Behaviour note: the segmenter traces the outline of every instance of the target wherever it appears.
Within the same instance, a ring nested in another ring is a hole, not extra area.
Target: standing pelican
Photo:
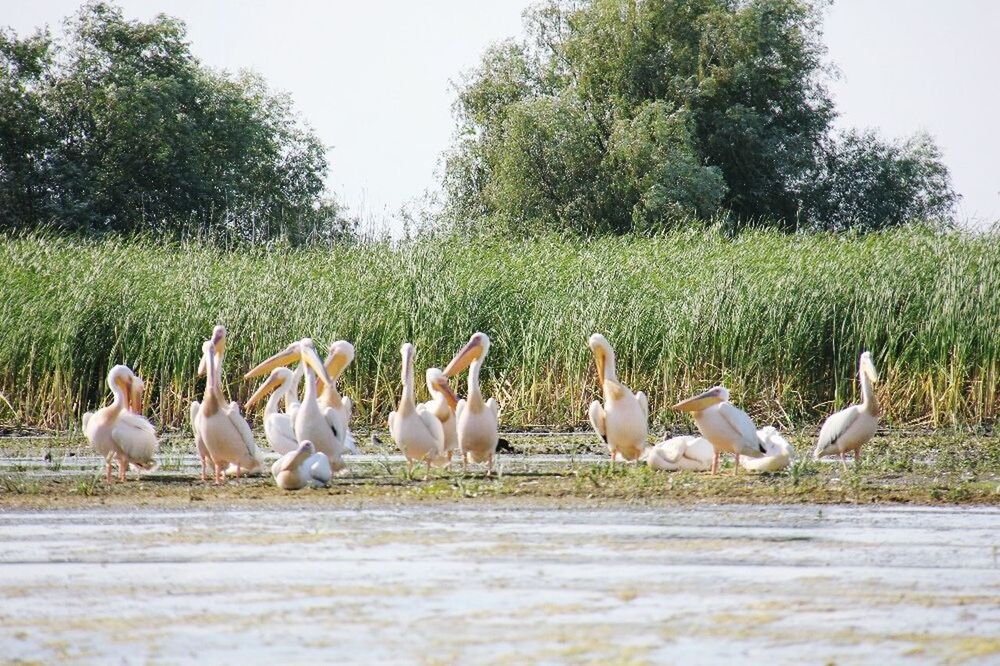
[[[306,386],[302,401],[295,413],[294,426],[296,441],[301,442],[307,440],[313,442],[317,451],[327,456],[334,470],[339,470],[345,467],[343,460],[344,449],[342,436],[338,430],[337,419],[330,410],[321,408],[318,402],[316,376],[319,375],[326,384],[331,383],[325,368],[316,351],[312,339],[305,338],[291,344],[284,350],[265,360],[245,375],[248,379],[265,373],[277,367],[300,361],[304,366]]]
[[[114,396],[112,404],[93,413],[84,414],[83,428],[86,438],[104,458],[107,482],[112,484],[112,461],[117,461],[119,468],[119,480],[124,481],[129,463],[141,469],[151,469],[154,465],[153,457],[159,447],[155,430],[144,417],[131,411],[129,405],[134,395],[133,388],[136,377],[129,368],[123,365],[116,365],[109,371],[107,382]]]
[[[254,441],[250,428],[235,402],[227,404],[223,398],[219,384],[220,374],[216,367],[215,341],[209,340],[203,344],[203,354],[207,361],[207,381],[203,400],[194,414],[193,426],[214,467],[216,484],[221,484],[226,465],[234,465],[237,478],[244,471],[251,473],[261,469],[263,461]]]
[[[264,409],[263,422],[266,439],[274,451],[282,455],[298,450],[299,445],[294,432],[293,419],[288,413],[280,412],[280,403],[283,397],[288,405],[288,393],[295,391],[295,374],[286,367],[279,367],[272,370],[269,377],[246,402],[245,406],[248,410],[259,400],[271,392]]]
[[[880,409],[874,390],[873,383],[878,380],[878,374],[869,352],[865,351],[860,356],[858,375],[862,390],[862,404],[849,407],[830,416],[823,425],[820,431],[814,455],[816,459],[829,455],[839,455],[842,465],[846,469],[845,457],[847,453],[854,451],[855,463],[859,462],[861,446],[869,441],[876,434]]]
[[[442,424],[444,435],[444,454],[450,464],[454,453],[459,451],[457,427],[457,420],[455,411],[458,401],[448,379],[439,368],[429,368],[426,372],[425,378],[427,387],[433,399],[421,405],[435,415]]]
[[[324,486],[330,481],[332,474],[329,461],[325,455],[315,451],[315,447],[311,441],[306,440],[294,450],[285,454],[273,464],[271,470],[277,486],[285,490],[298,490],[307,486],[318,487]]]
[[[724,386],[716,386],[698,395],[683,401],[673,406],[673,410],[691,412],[700,432],[712,445],[715,452],[711,469],[713,475],[717,472],[720,453],[724,452],[736,454],[735,474],[739,474],[739,456],[759,457],[766,452],[758,437],[756,428],[747,414],[729,402],[729,392]]]
[[[463,471],[465,471],[469,460],[487,463],[487,476],[492,473],[498,441],[498,404],[494,398],[484,401],[481,391],[479,377],[482,365],[490,347],[489,337],[484,333],[477,331],[449,363],[444,370],[445,376],[450,378],[469,367],[467,398],[457,402],[456,411],[458,440],[463,462]]]
[[[208,468],[213,465],[211,458],[198,429],[197,415],[201,407],[200,401],[192,400],[189,411],[191,426],[195,441],[196,449],[201,465],[201,480],[206,481]],[[227,330],[224,326],[218,325],[214,327],[211,339],[215,371],[217,375],[216,382],[220,389],[219,396],[223,395],[221,391],[221,369],[226,347]],[[199,364],[197,372],[198,376],[208,373],[209,365],[207,355],[203,352]],[[238,410],[236,403],[230,405]]]
[[[415,352],[413,345],[407,342],[401,346],[402,366],[402,393],[397,409],[390,413],[388,420],[390,434],[402,451],[407,460],[407,476],[411,477],[414,463],[423,462],[427,465],[426,479],[429,474],[431,464],[438,462],[445,457],[444,444],[444,431],[441,423],[433,413],[415,402],[413,361]]]
[[[319,386],[320,393],[319,404],[323,408],[332,410],[336,418],[337,431],[340,436],[342,446],[352,453],[358,453],[357,445],[349,427],[353,404],[351,398],[340,394],[337,388],[337,382],[347,367],[353,360],[355,356],[354,346],[343,340],[339,340],[330,345],[328,356],[324,363],[331,382],[321,382]]]
[[[615,354],[609,342],[603,335],[596,333],[589,338],[589,346],[595,358],[599,383],[602,389],[605,405],[596,400],[590,404],[589,415],[591,424],[609,448],[613,466],[619,453],[626,461],[639,459],[647,445],[648,400],[642,391],[633,394],[631,390],[619,381],[616,372]]]

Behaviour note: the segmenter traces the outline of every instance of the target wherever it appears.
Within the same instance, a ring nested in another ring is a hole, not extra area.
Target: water
[[[656,663],[671,662],[868,663],[879,661],[998,663],[1000,652],[1000,510],[981,508],[892,508],[780,506],[706,506],[653,509],[547,509],[502,505],[416,504],[328,510],[309,507],[251,510],[97,510],[0,512],[0,656],[7,659],[104,663],[182,662],[272,663],[276,660],[364,663]]]

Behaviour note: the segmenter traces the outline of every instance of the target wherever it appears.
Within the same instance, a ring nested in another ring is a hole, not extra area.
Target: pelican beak
[[[255,392],[247,401],[244,406],[245,408],[249,408],[261,399],[269,394],[282,384],[282,378],[278,375],[272,374],[268,380],[258,388]]]
[[[673,405],[671,409],[676,411],[693,412],[699,412],[715,404],[722,402],[716,391],[710,389],[700,394]]]
[[[348,344],[339,341],[334,343],[330,346],[325,366],[328,374],[331,379],[336,380],[353,360],[353,347]],[[318,385],[318,389],[321,393],[324,388],[322,379]]]
[[[451,386],[446,376],[440,376],[435,383],[444,396],[447,403],[452,411],[456,410],[458,399]]]
[[[130,406],[130,410],[137,414],[141,414],[142,398],[144,387],[141,382],[131,381]]]
[[[482,341],[478,336],[474,336],[456,355],[449,363],[443,372],[446,377],[451,377],[463,371],[471,365],[473,361],[480,357],[482,348]]]
[[[277,367],[286,366],[301,360],[300,346],[298,342],[290,345],[284,350],[272,356],[261,363],[245,374],[244,378],[249,379],[253,377],[259,376],[271,371]]]
[[[332,384],[332,380],[327,372],[326,368],[312,344],[300,344],[301,351],[300,355],[301,361],[305,363],[312,368],[322,382],[326,384]]]
[[[593,352],[597,369],[597,373],[600,387],[601,386],[602,388],[605,380],[605,369],[606,355],[604,349],[597,345],[593,350]]]
[[[115,381],[125,397],[126,405],[127,407],[131,408],[131,400],[132,396],[131,383],[131,379],[118,376]]]

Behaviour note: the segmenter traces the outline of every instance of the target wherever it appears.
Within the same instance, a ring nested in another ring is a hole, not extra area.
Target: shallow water
[[[1000,654],[1000,509],[704,506],[655,509],[538,509],[476,505],[413,504],[353,510],[151,510],[7,511],[0,515],[0,654],[6,659],[135,663],[188,661],[263,663],[281,659],[358,663],[673,662],[870,663],[876,661],[997,663]]]

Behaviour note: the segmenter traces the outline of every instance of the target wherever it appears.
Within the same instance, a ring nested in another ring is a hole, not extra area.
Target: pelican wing
[[[444,451],[444,433],[443,426],[437,416],[432,411],[425,409],[422,405],[417,407],[416,412],[418,416],[430,433],[434,441],[438,443],[438,455]]]
[[[499,406],[495,398],[491,397],[486,403],[487,406],[492,413],[495,419],[498,419],[499,415]]]
[[[744,450],[739,452],[745,455],[757,456],[764,452],[758,439],[756,427],[748,415],[730,402],[719,403],[718,413],[734,432],[738,433],[741,445]]]
[[[605,412],[600,402],[596,400],[591,403],[589,410],[589,419],[594,429],[606,444],[607,442]]]
[[[640,391],[635,394],[635,396],[643,412],[645,419],[648,420],[649,416],[649,412],[648,401],[647,397],[644,392]]]
[[[297,449],[299,445],[295,435],[293,423],[290,417],[286,414],[277,413],[265,416],[265,434],[268,441],[274,451],[282,455]]]
[[[158,445],[154,427],[143,418],[122,411],[111,432],[111,437],[117,447],[128,457],[129,461],[141,466],[146,466],[151,464]]]
[[[398,443],[399,439],[398,434],[396,427],[397,414],[396,411],[391,411],[388,417],[388,423],[390,435],[394,441]]]
[[[828,455],[840,453],[838,444],[858,418],[860,411],[855,405],[832,415],[826,420],[821,428],[816,448],[816,452],[820,455]]]
[[[223,410],[236,430],[239,434],[246,448],[248,455],[255,460],[259,460],[260,456],[249,425],[241,413],[239,406],[236,402],[231,402],[228,410]]]
[[[342,396],[343,412],[348,422],[349,422],[352,417],[353,411],[353,403],[350,397],[346,396]]]

